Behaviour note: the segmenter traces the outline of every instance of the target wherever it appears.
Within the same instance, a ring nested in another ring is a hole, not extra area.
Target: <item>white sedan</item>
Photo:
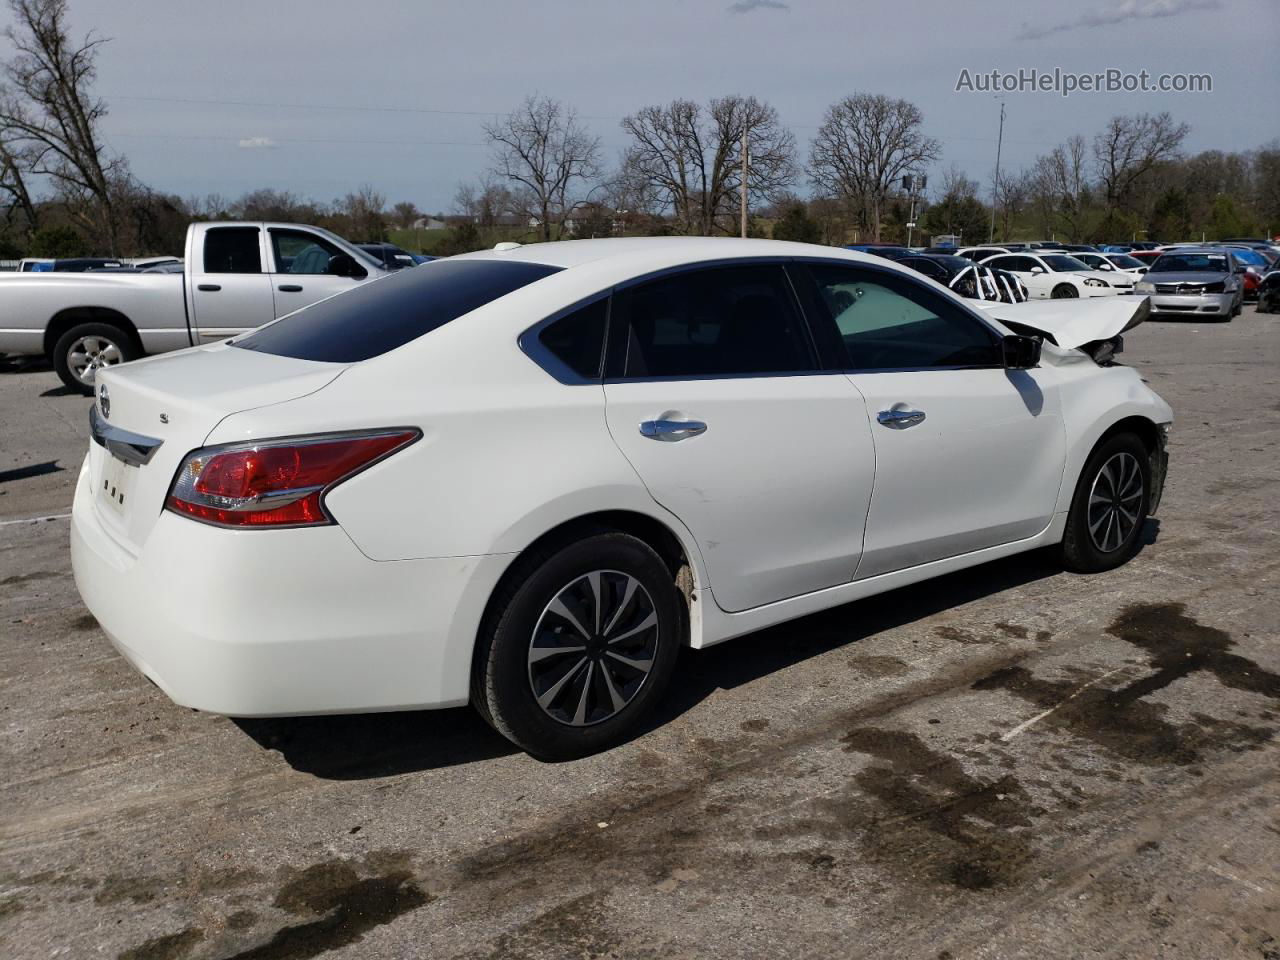
[[[1134,280],[1126,274],[1094,270],[1076,258],[1063,252],[1038,251],[1002,254],[982,259],[980,263],[1015,273],[1026,286],[1032,299],[1060,299],[1100,297],[1133,292]]]
[[[227,715],[265,716],[475,705],[498,730],[538,757],[567,758],[603,748],[631,734],[670,681],[681,646],[701,648],[806,614],[1022,551],[1053,545],[1072,570],[1103,571],[1132,557],[1162,492],[1171,409],[1131,370],[1108,359],[1120,333],[1144,317],[1146,298],[1090,304],[972,302],[883,258],[809,245],[756,240],[651,238],[548,243],[445,259],[352,289],[233,340],[104,369],[91,415],[92,441],[77,483],[71,531],[73,567],[81,596],[121,654],[179,704]]]

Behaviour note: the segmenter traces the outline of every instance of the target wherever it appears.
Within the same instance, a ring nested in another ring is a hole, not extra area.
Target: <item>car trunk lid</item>
[[[97,399],[90,416],[94,442],[90,446],[88,466],[96,513],[108,533],[129,553],[137,554],[160,514],[174,475],[186,454],[200,447],[219,422],[232,414],[294,399],[322,388],[347,369],[347,365],[301,360],[213,345],[166,355],[101,371],[98,378]]]

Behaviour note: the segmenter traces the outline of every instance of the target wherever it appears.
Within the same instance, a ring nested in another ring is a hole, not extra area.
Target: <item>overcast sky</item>
[[[407,199],[430,211],[448,209],[457,184],[488,165],[481,127],[488,114],[510,110],[527,92],[551,95],[574,105],[601,138],[611,161],[625,142],[617,119],[642,106],[681,97],[703,100],[728,93],[753,94],[775,105],[804,152],[829,103],[860,90],[905,98],[922,108],[927,132],[944,143],[939,173],[953,162],[986,183],[993,163],[999,105],[992,94],[955,92],[960,71],[1018,70],[1208,72],[1214,77],[1212,94],[1008,94],[1003,165],[1016,169],[1076,132],[1091,137],[1112,114],[1167,110],[1191,125],[1188,149],[1248,149],[1280,136],[1280,4],[1275,0],[1023,0],[1013,3],[816,0],[573,0],[355,3],[351,0],[172,2],[121,0],[70,0],[76,30],[94,29],[113,39],[101,49],[97,90],[111,105],[103,128],[112,147],[128,156],[135,174],[155,188],[184,195],[217,191],[230,197],[266,185],[329,201],[366,181],[395,201]]]

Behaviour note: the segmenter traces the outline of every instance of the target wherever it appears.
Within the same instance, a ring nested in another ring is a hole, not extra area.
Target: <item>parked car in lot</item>
[[[1260,282],[1256,312],[1264,314],[1280,313],[1280,269],[1276,269],[1267,273]]]
[[[1105,273],[1115,272],[1126,275],[1130,281],[1135,283],[1148,269],[1148,264],[1122,253],[1108,253],[1079,251],[1072,254],[1072,256],[1093,270]]]
[[[895,260],[911,254],[912,250],[899,244],[880,243],[846,244],[845,249],[857,252],[868,253]]]
[[[1245,300],[1256,300],[1262,279],[1271,267],[1273,258],[1269,258],[1260,251],[1227,245],[1222,248],[1229,250],[1238,266],[1242,265],[1244,269],[1240,274],[1242,282],[1242,295]]]
[[[389,270],[395,270],[415,266],[418,262],[415,256],[394,244],[388,243],[362,243],[357,245],[360,249],[371,256]]]
[[[71,522],[72,567],[83,599],[119,652],[179,704],[223,714],[260,716],[475,705],[496,729],[540,758],[576,757],[627,737],[662,696],[683,646],[706,647],[792,618],[1017,552],[1053,545],[1071,569],[1096,572],[1127,561],[1161,495],[1171,410],[1131,369],[1093,357],[1145,314],[1146,299],[976,305],[885,259],[800,243],[710,238],[639,238],[548,243],[456,257],[361,286],[230,341],[101,371]]]
[[[1233,253],[1221,248],[1179,249],[1161,254],[1135,288],[1136,292],[1150,297],[1153,314],[1205,315],[1227,322],[1242,310],[1244,266],[1236,261]]]
[[[1062,299],[1109,296],[1132,292],[1134,282],[1124,273],[1095,271],[1079,260],[1067,254],[1044,251],[994,255],[979,261],[984,265],[1013,272],[1024,283],[1033,299],[1049,298]]]
[[[49,272],[74,273],[109,267],[119,267],[127,265],[126,261],[116,258],[81,257],[79,258],[53,259],[27,259],[20,261],[19,273],[45,273]]]
[[[1134,249],[1127,254],[1134,259],[1148,266],[1161,256],[1161,252],[1158,250]]]
[[[98,370],[148,354],[174,350],[235,335],[368,280],[389,273],[380,263],[336,235],[318,228],[292,223],[195,223],[188,229],[184,269],[172,275],[164,265],[156,272],[7,274],[0,278],[0,354],[48,356],[64,385],[90,395]]]
[[[954,290],[962,296],[969,299],[1022,302],[1029,299],[1027,289],[1016,276],[1009,272],[991,269],[961,257],[948,255],[914,254],[899,258],[897,262],[918,272]]]

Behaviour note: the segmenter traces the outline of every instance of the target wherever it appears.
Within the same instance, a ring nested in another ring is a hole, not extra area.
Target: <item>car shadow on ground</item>
[[[835,649],[852,645],[874,634],[909,625],[953,607],[1065,573],[1051,551],[1040,550],[999,560],[791,621],[700,651],[684,650],[670,688],[656,710],[635,734],[638,738],[677,719],[716,691],[736,688]],[[518,749],[494,731],[470,708],[301,718],[236,719],[232,722],[262,747],[275,750],[297,771],[333,780],[374,779],[486,760],[515,753]],[[1142,534],[1142,547],[1156,542],[1160,522],[1149,518]]]

